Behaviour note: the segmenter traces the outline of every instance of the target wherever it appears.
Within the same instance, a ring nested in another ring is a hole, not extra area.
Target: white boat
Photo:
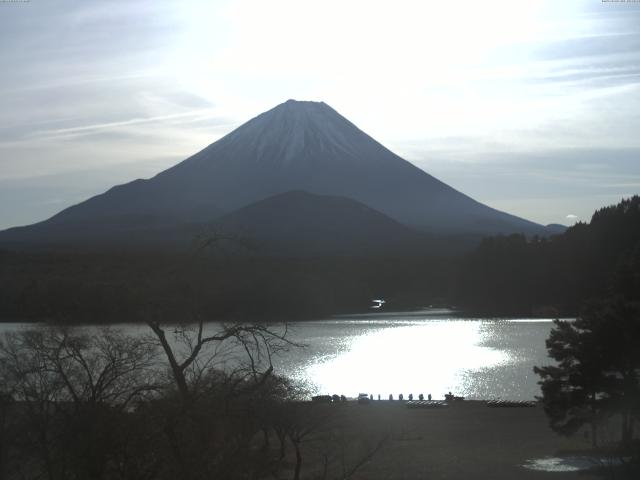
[[[372,301],[373,305],[369,308],[374,309],[379,309],[387,302],[383,299],[373,299]]]

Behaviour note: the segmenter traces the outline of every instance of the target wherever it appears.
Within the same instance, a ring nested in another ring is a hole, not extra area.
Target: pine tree
[[[557,320],[546,343],[549,356],[558,362],[555,366],[534,367],[534,371],[541,377],[542,400],[552,428],[556,432],[567,435],[574,433],[585,425],[591,425],[593,446],[597,446],[597,427],[599,423],[614,416],[621,417],[622,444],[628,445],[633,437],[633,427],[640,415],[640,308],[637,304],[616,300],[603,302],[591,302],[583,311],[582,315],[574,321]]]

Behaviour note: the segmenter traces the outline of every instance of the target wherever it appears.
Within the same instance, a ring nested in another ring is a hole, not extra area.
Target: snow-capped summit
[[[244,124],[185,163],[233,162],[237,155],[228,154],[243,152],[245,161],[275,168],[299,168],[301,164],[308,164],[314,161],[325,162],[333,156],[340,157],[342,162],[360,162],[364,167],[377,159],[376,155],[371,156],[371,148],[377,149],[384,148],[329,106],[323,102],[299,101],[291,99],[261,114]]]
[[[105,193],[65,210],[36,226],[41,229],[54,224],[58,232],[85,224],[116,225],[144,224],[163,225],[209,221],[240,208],[272,196],[294,190],[315,194],[350,198],[382,213],[403,224],[435,234],[489,234],[518,232],[544,234],[544,227],[486,206],[457,191],[401,158],[373,139],[325,103],[289,100],[255,117],[191,157],[147,180],[140,180],[114,187]]]
[[[288,101],[254,118],[227,136],[220,145],[230,145],[236,142],[247,142],[255,154],[257,162],[267,162],[275,167],[306,159],[305,152],[316,151],[349,156],[358,157],[357,143],[353,138],[356,131],[362,134],[355,126],[323,102],[300,101],[288,100]]]

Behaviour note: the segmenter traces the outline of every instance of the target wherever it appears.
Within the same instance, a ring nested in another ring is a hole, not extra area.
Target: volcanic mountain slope
[[[138,250],[153,247],[164,249],[182,249],[197,248],[200,243],[208,238],[218,237],[223,240],[225,250],[230,249],[238,253],[301,257],[330,255],[347,256],[380,255],[401,256],[427,252],[431,246],[443,251],[444,245],[425,234],[411,229],[375,210],[354,200],[342,197],[316,195],[301,191],[292,191],[270,197],[238,209],[211,222],[174,224],[155,222],[151,219],[142,217],[129,221],[85,223],[85,229],[75,229],[72,224],[54,223],[47,226],[46,241],[50,247],[79,247],[86,245],[97,247],[128,247]],[[42,243],[39,228],[7,230],[5,237],[9,239],[18,232],[24,246]],[[74,231],[74,238],[68,238],[70,229]]]
[[[289,100],[249,121],[193,156],[147,180],[138,180],[122,185],[65,210],[41,223],[0,233],[0,240],[45,239],[50,232],[61,242],[89,229],[102,231],[101,238],[108,238],[113,231],[123,232],[130,228],[170,228],[177,225],[210,221],[242,207],[274,195],[295,190],[354,199],[406,225],[436,234],[464,234],[479,235],[520,232],[530,234],[546,234],[542,226],[488,207],[457,191],[399,157],[367,135],[323,102],[304,102]]]
[[[273,196],[237,210],[216,221],[213,226],[214,231],[236,235],[240,240],[249,239],[248,245],[258,252],[291,256],[346,255],[353,256],[388,253],[402,255],[426,251],[429,238],[354,200],[342,197],[321,196],[301,191],[292,191]]]

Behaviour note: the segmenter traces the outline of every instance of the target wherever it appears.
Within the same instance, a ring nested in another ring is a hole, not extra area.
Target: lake
[[[545,341],[552,326],[552,319],[498,319],[464,318],[449,310],[428,309],[414,312],[376,312],[354,315],[343,315],[315,321],[293,322],[289,324],[289,338],[297,343],[306,344],[304,349],[295,348],[274,359],[276,371],[296,380],[303,381],[314,394],[342,394],[352,397],[363,391],[386,399],[391,393],[396,399],[401,392],[406,399],[411,392],[414,396],[432,394],[434,398],[442,398],[447,391],[472,399],[501,399],[530,400],[541,393],[532,366],[552,363],[546,354]],[[135,334],[148,331],[144,325],[124,325],[118,327]],[[19,328],[25,324],[0,324],[0,332]]]
[[[305,350],[288,352],[284,358],[278,359],[276,366],[288,376],[308,383],[316,393],[355,395],[360,391],[387,398],[392,393],[396,399],[401,392],[406,399],[408,394],[431,393],[434,398],[441,398],[448,392],[474,399],[489,399],[494,398],[530,400],[541,393],[532,366],[552,363],[546,354],[545,341],[553,325],[551,319],[498,319],[460,318],[449,310],[430,310],[397,313],[391,312],[338,316],[325,320],[290,324],[292,338],[309,346]]]

